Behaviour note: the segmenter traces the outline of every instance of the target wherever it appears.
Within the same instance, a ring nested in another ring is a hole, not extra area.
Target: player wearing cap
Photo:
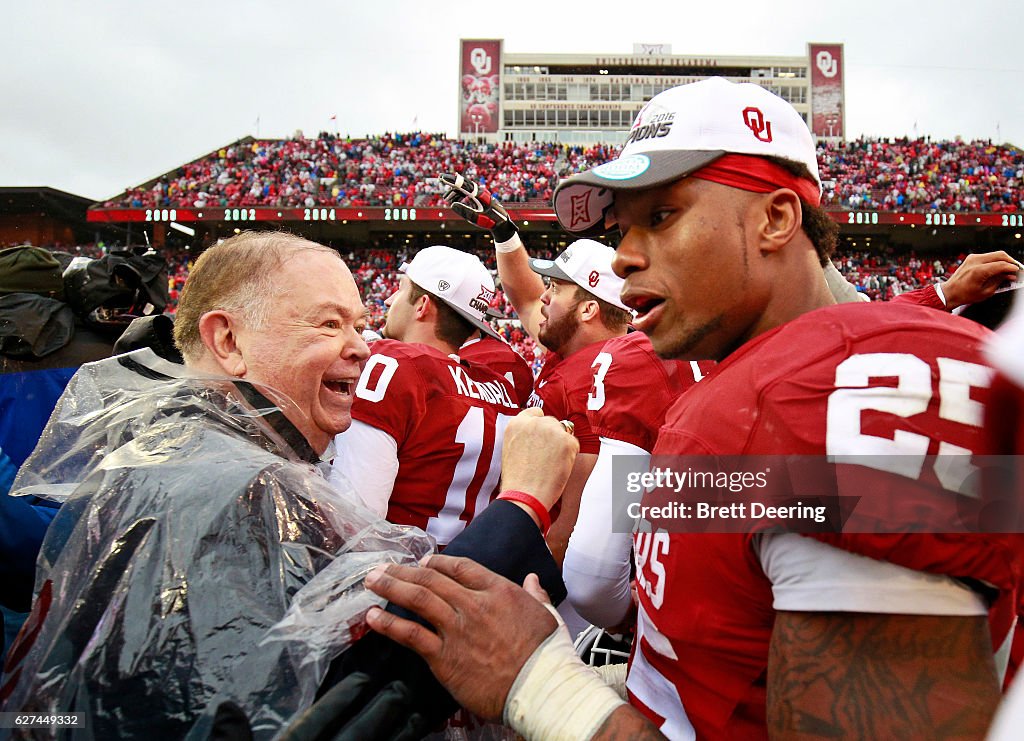
[[[558,562],[562,560],[575,520],[581,492],[598,456],[600,442],[590,429],[586,416],[586,401],[592,382],[594,360],[606,340],[626,333],[631,314],[618,297],[623,283],[611,270],[612,248],[592,240],[577,240],[553,260],[530,259],[517,230],[504,208],[482,187],[457,175],[445,174],[440,177],[448,189],[446,196],[454,211],[471,223],[490,230],[495,242],[498,273],[507,296],[528,334],[551,353],[537,378],[529,405],[543,408],[545,414],[573,422],[581,450],[560,502],[560,510],[547,539]]]
[[[557,560],[561,563],[575,522],[583,488],[595,465],[600,448],[599,436],[590,428],[586,410],[597,355],[607,340],[626,333],[630,314],[619,298],[622,282],[611,272],[612,248],[592,240],[576,240],[553,260],[527,259],[524,249],[498,256],[499,275],[504,261],[509,277],[502,276],[506,291],[521,318],[525,312],[524,326],[551,352],[537,378],[529,405],[542,407],[546,415],[573,421],[580,449],[572,475],[563,492],[560,512],[547,539]],[[530,296],[542,287],[539,276],[547,276],[549,283],[534,304],[523,300],[523,292],[514,293],[510,283],[513,274],[521,276],[524,262],[532,270]]]
[[[496,656],[493,638],[459,628],[454,617],[466,602],[486,600],[480,570],[436,556],[427,565],[433,576],[393,567],[371,588],[390,599],[416,603],[437,634],[371,615],[371,626],[421,652],[466,708],[501,714],[524,737],[653,737],[653,726],[675,738],[855,737],[860,738],[981,737],[999,697],[999,676],[993,655],[1012,625],[1021,553],[999,536],[907,534],[689,534],[656,530],[636,537],[639,595],[638,640],[627,682],[631,707],[625,707],[569,655],[558,631],[518,633],[524,615],[541,615],[528,594],[507,587],[501,595],[516,619],[500,621],[502,653]],[[942,450],[946,465],[969,465],[968,453],[984,452],[980,409],[991,375],[979,352],[988,332],[974,323],[916,306],[834,305],[820,268],[835,244],[835,226],[821,209],[814,143],[801,117],[785,102],[758,86],[716,78],[663,91],[641,109],[618,159],[562,182],[555,194],[555,210],[564,228],[582,236],[618,226],[622,237],[615,259],[615,272],[625,278],[623,299],[661,357],[718,359],[718,368],[680,397],[667,415],[653,455],[873,455],[875,463],[912,487],[926,480],[953,483],[928,455]],[[490,668],[504,660],[520,670],[499,675]]]
[[[582,493],[579,515],[571,536],[563,565],[563,575],[570,603],[585,620],[603,628],[627,628],[634,612],[630,589],[632,536],[625,525],[613,533],[613,461],[615,456],[632,456],[634,461],[648,460],[667,411],[679,396],[713,369],[714,362],[661,359],[657,356],[648,337],[640,331],[608,340],[595,358],[592,388],[588,397],[587,415],[591,428],[600,438],[600,454]],[[635,467],[646,468],[645,464],[636,462]]]
[[[501,447],[505,425],[518,411],[510,381],[486,368],[461,361],[455,352],[474,331],[496,335],[483,318],[495,290],[492,276],[476,257],[441,245],[421,250],[412,261],[399,269],[403,274],[398,291],[385,301],[388,308],[383,339],[375,342],[355,392],[352,428],[336,438],[337,452],[331,478],[347,476],[368,506],[395,523],[414,525],[432,534],[443,547],[488,505],[498,491]]]

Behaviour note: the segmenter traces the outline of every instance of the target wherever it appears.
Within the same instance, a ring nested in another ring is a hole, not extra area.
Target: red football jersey
[[[913,305],[847,304],[810,312],[745,344],[681,397],[669,411],[654,450],[655,465],[660,455],[846,455],[862,453],[895,460],[932,455],[942,450],[985,453],[980,413],[991,374],[979,351],[988,331],[974,323]],[[631,699],[638,708],[667,732],[684,733],[691,724],[701,738],[765,738],[767,653],[774,619],[772,588],[748,534],[671,533],[659,529],[635,537],[639,591],[638,646],[630,672]],[[908,568],[987,582],[999,588],[999,597],[990,614],[994,645],[1001,644],[1009,628],[1019,552],[998,536],[845,534],[817,537],[838,547]]]
[[[706,375],[714,366],[714,362],[663,360],[657,356],[647,335],[641,332],[633,332],[607,341],[592,363],[593,381],[587,403],[587,417],[592,429],[598,436],[627,442],[649,452],[653,450],[655,441],[668,409],[678,396]]]
[[[986,480],[984,484],[998,495],[1005,489],[1019,492],[1024,491],[1024,306],[1019,296],[1010,316],[1001,326],[988,345],[988,358],[998,370],[985,411],[985,430],[994,455],[1015,457],[1003,459],[1010,468],[1008,478],[1002,477]],[[1024,622],[1019,619],[1012,647],[1008,679],[1024,665]],[[1019,594],[1018,615],[1024,617],[1024,588]]]
[[[564,358],[550,352],[536,381],[534,390],[526,406],[541,408],[546,415],[573,422],[575,435],[580,445],[580,453],[598,455],[600,446],[599,436],[591,429],[587,416],[587,401],[593,382],[593,362],[604,346],[604,340],[591,344]]]
[[[506,342],[487,336],[471,339],[459,349],[459,357],[475,365],[481,365],[508,379],[515,389],[515,399],[520,407],[525,407],[533,391],[534,381],[532,370],[529,363]]]
[[[427,345],[382,340],[375,342],[356,391],[352,412],[353,418],[386,432],[397,442],[399,466],[386,518],[391,522],[418,526],[434,536],[441,545],[447,544],[477,514],[483,511],[498,493],[503,433],[508,421],[520,411],[513,400],[514,391],[507,379],[485,368],[463,364]]]

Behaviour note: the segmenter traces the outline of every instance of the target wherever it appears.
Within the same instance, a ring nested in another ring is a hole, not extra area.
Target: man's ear
[[[199,321],[200,336],[208,354],[224,373],[233,377],[243,378],[247,371],[247,366],[238,342],[239,323],[230,313],[220,310],[215,310],[202,315]]]
[[[759,203],[760,207],[757,221],[759,246],[762,252],[776,252],[795,238],[802,225],[802,207],[798,196],[794,191],[784,188],[765,195]]]
[[[599,317],[600,307],[596,300],[584,300],[579,305],[579,309],[580,313],[579,317],[582,322],[591,321]]]
[[[436,313],[437,309],[433,302],[440,300],[425,294],[419,297],[415,303],[413,308],[415,321],[423,321],[429,317],[431,312]]]

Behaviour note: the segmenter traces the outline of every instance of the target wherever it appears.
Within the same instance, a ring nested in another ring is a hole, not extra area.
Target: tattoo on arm
[[[987,621],[984,617],[963,617],[834,613],[778,612],[773,630],[768,667],[768,732],[775,738],[907,738],[958,739],[983,738],[999,700],[1000,689],[996,674]]]

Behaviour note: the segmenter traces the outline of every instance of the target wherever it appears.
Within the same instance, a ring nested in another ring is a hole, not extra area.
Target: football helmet
[[[615,664],[622,664],[627,663],[629,659],[633,636],[613,634],[597,626],[591,625],[579,634],[574,643],[574,647],[578,656],[587,664],[594,667]]]

